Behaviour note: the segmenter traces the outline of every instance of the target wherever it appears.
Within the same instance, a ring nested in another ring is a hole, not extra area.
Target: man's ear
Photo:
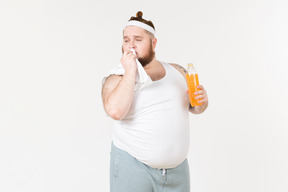
[[[157,40],[157,38],[154,38],[152,41],[152,45],[154,49],[156,48]]]

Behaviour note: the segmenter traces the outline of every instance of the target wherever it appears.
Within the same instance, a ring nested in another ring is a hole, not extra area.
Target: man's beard
[[[152,48],[152,43],[151,46],[148,51],[148,54],[142,57],[139,57],[138,60],[142,65],[144,67],[152,61],[155,55],[155,53]]]

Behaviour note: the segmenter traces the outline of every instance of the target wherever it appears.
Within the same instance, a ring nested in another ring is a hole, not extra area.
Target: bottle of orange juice
[[[197,87],[199,84],[198,74],[192,63],[189,63],[186,75],[186,80],[188,88],[190,103],[192,107],[197,106],[203,105],[202,104],[197,102],[199,101],[194,98],[198,95],[193,94],[201,89],[197,88]]]

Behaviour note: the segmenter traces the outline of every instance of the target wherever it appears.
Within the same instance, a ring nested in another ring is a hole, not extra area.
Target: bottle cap
[[[193,67],[193,63],[188,63],[188,67]]]

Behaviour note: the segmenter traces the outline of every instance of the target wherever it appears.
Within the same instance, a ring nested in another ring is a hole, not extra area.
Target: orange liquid
[[[199,99],[197,101],[195,98],[197,95],[194,94],[195,92],[201,90],[196,87],[200,84],[199,83],[198,74],[190,74],[186,73],[186,80],[188,88],[190,103],[192,107],[197,106],[203,105],[201,104],[203,103],[198,103]]]

